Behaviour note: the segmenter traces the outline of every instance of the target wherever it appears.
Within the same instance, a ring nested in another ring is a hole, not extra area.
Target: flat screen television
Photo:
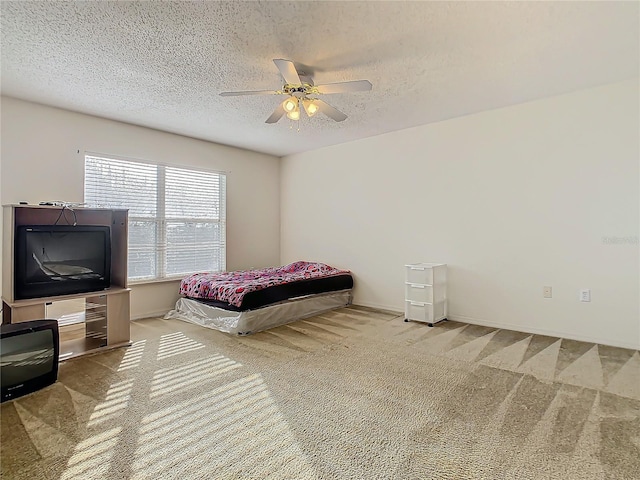
[[[17,227],[15,236],[14,295],[16,300],[96,291],[110,287],[111,245],[110,226],[89,226],[27,225]]]
[[[54,320],[36,320],[0,326],[0,392],[2,402],[27,394],[52,384],[57,380],[59,353],[59,340],[58,323]]]

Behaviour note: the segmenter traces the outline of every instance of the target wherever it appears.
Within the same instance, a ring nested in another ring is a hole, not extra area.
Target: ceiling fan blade
[[[264,122],[269,124],[276,123],[277,123],[281,117],[286,113],[282,104],[279,104],[271,115],[271,116]]]
[[[341,122],[347,118],[347,115],[346,115],[325,102],[316,98],[313,103],[317,105],[319,110],[323,113],[337,122]]]
[[[297,71],[294,65],[291,61],[283,59],[274,59],[273,61],[277,67],[280,72],[286,83],[291,84],[299,85],[301,82]]]
[[[226,92],[222,92],[218,95],[223,96],[231,96],[252,95],[259,95],[278,94],[282,94],[282,93],[278,91],[268,90],[262,90],[258,91],[248,91]]]
[[[316,85],[315,88],[318,93],[325,94],[329,94],[349,92],[366,91],[370,91],[372,88],[372,84],[367,80],[360,80],[358,81],[352,81],[335,83],[320,85]]]

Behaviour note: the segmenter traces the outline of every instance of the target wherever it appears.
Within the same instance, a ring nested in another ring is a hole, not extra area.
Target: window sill
[[[131,280],[127,283],[129,287],[141,285],[153,284],[173,282],[180,282],[184,276],[180,276],[178,277],[172,277],[157,279],[135,280]]]

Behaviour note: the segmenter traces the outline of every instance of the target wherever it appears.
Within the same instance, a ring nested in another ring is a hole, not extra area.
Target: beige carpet
[[[5,479],[511,479],[635,479],[640,471],[640,353],[629,350],[449,322],[431,328],[390,314],[347,308],[247,337],[234,337],[175,320],[151,319],[132,323],[134,346],[62,363],[58,383],[37,393],[2,405],[2,472]]]

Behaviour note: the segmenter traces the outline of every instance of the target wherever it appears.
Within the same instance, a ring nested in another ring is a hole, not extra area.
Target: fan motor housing
[[[313,93],[317,93],[314,88],[314,84],[313,79],[309,76],[302,74],[298,74],[301,81],[301,84],[290,84],[288,83],[283,86],[282,91],[283,93],[299,97],[305,96]]]

